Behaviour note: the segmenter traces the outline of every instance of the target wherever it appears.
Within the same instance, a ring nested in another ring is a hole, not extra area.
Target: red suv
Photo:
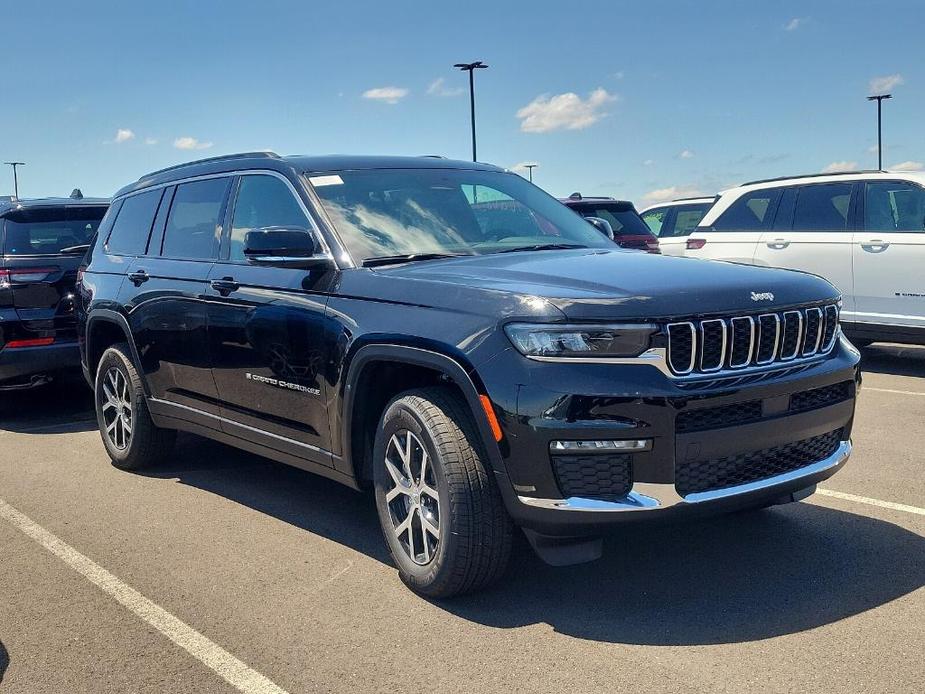
[[[584,197],[577,192],[564,199],[559,200],[585,218],[592,218],[607,222],[613,233],[613,239],[616,244],[624,248],[641,250],[651,253],[660,253],[658,238],[649,228],[637,212],[632,202],[619,200],[609,197]]]

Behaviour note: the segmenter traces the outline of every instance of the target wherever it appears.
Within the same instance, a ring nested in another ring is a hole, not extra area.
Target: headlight
[[[636,357],[650,348],[651,337],[658,331],[657,325],[645,324],[582,325],[548,325],[516,323],[505,326],[505,331],[516,348],[525,356],[577,358],[584,357]]]

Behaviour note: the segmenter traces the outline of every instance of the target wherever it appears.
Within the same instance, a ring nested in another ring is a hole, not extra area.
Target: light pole
[[[18,180],[17,167],[26,164],[23,162],[3,162],[7,165],[11,165],[13,169],[14,181],[14,197],[18,199],[19,198],[18,191]]]
[[[474,85],[474,71],[477,69],[485,69],[489,67],[481,61],[476,61],[471,63],[463,63],[455,64],[454,67],[458,68],[462,71],[467,71],[469,75],[470,106],[472,144],[472,157],[473,161],[477,161],[476,137],[475,114]]]
[[[892,99],[892,94],[884,94],[882,95],[873,95],[867,97],[868,101],[877,101],[877,122],[878,144],[878,170],[883,171],[882,160],[882,101],[885,99]]]
[[[528,169],[528,173],[529,181],[532,182],[532,170],[538,166],[538,165],[534,163],[532,164],[527,164],[523,166]]]

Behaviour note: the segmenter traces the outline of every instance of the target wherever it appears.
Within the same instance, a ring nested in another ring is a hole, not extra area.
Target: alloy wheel
[[[390,438],[385,454],[385,464],[392,486],[387,491],[385,497],[392,525],[392,531],[407,555],[417,565],[429,564],[436,554],[440,539],[439,497],[433,468],[428,452],[418,437],[409,430],[400,430]]]
[[[131,439],[132,429],[132,406],[130,386],[126,376],[119,368],[111,367],[107,372],[102,384],[101,409],[107,437],[114,447],[120,450],[126,449]]]

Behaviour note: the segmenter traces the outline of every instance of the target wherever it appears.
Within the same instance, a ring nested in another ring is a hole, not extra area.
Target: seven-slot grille
[[[769,313],[679,322],[668,324],[668,366],[677,375],[708,374],[728,370],[790,362],[829,352],[834,345],[839,317],[837,305],[819,306]]]

